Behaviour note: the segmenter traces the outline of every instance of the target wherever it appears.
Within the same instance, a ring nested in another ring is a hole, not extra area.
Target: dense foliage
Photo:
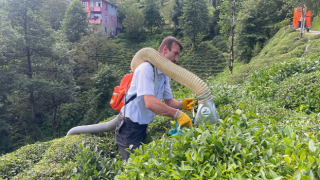
[[[319,16],[315,16],[317,17],[314,17],[312,24],[312,26],[311,30],[318,31],[320,30],[320,20]]]
[[[193,45],[193,49],[196,49],[197,40],[201,34],[206,34],[208,28],[208,24],[207,23],[209,19],[208,13],[208,9],[207,4],[203,1],[205,0],[186,0],[186,4],[183,8],[183,15],[182,15],[179,23],[182,27],[185,35],[186,36],[191,39]]]
[[[69,42],[75,42],[81,39],[81,36],[87,34],[87,29],[88,25],[87,18],[87,13],[83,8],[82,2],[78,0],[74,0],[71,4],[67,10],[65,14],[65,18],[63,20],[61,25],[63,30],[66,35]]]

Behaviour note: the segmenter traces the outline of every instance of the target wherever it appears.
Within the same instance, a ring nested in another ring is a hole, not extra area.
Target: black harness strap
[[[132,97],[129,97],[131,98],[126,101],[125,99],[125,104],[123,105],[126,105],[137,97],[137,94],[133,95]],[[154,74],[154,81],[155,79],[155,70],[154,65],[150,63],[150,64],[153,68]],[[125,97],[126,97],[126,96],[125,95]]]

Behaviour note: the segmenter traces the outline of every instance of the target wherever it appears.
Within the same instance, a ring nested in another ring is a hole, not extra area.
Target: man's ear
[[[163,54],[167,54],[168,48],[167,46],[164,46],[163,50]]]

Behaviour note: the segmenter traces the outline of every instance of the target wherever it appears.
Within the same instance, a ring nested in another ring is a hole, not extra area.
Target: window
[[[105,4],[105,8],[107,11],[107,4]]]
[[[105,15],[105,21],[107,21],[107,15]]]
[[[113,20],[113,16],[111,16],[111,20]]]
[[[83,5],[87,10],[88,6],[88,2],[82,2]]]

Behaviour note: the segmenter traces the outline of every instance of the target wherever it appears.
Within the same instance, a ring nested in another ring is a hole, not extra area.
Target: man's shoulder
[[[153,72],[153,68],[152,65],[148,62],[144,62],[138,66],[136,70],[136,72],[141,71],[143,71],[150,70],[148,71],[152,70]]]

